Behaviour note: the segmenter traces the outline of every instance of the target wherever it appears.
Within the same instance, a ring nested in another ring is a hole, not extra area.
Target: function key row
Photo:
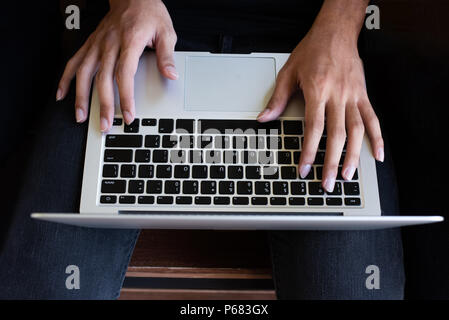
[[[265,206],[269,204],[277,206],[286,206],[287,204],[291,206],[319,206],[342,206],[343,202],[347,206],[360,206],[361,204],[360,198],[347,198],[343,199],[339,197],[329,197],[325,198],[319,197],[310,197],[306,198],[302,197],[240,197],[216,196],[214,197],[206,196],[143,196],[123,195],[119,196],[111,195],[102,195],[100,198],[100,203],[105,204],[113,204],[117,203],[117,197],[120,204],[135,204],[137,199],[137,203],[142,204],[166,204],[189,205],[193,204],[198,205],[230,205],[231,203],[234,205],[246,205]]]
[[[175,131],[179,133],[194,133],[195,131],[201,133],[209,132],[210,134],[214,133],[245,134],[252,132],[255,134],[258,132],[265,133],[269,132],[276,135],[281,134],[281,127],[285,135],[303,135],[303,124],[301,120],[276,120],[265,123],[261,123],[255,120],[247,120],[231,119],[227,120],[215,119],[202,119],[197,121],[193,119],[166,119],[162,118],[158,120],[153,118],[145,118],[141,120],[136,118],[131,124],[124,126],[124,132],[129,133],[138,133],[140,125],[145,126],[158,126],[158,133],[171,133]],[[124,120],[120,118],[115,118],[113,122],[113,126],[121,126]]]

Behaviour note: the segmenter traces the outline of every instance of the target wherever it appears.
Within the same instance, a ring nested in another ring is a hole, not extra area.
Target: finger
[[[322,182],[323,187],[326,191],[331,192],[333,191],[335,184],[336,177],[338,172],[338,167],[344,145],[346,139],[345,120],[345,104],[341,102],[337,103],[333,101],[330,101],[326,109],[326,125],[327,131],[326,150],[324,162]]]
[[[83,61],[80,65],[76,73],[76,90],[75,109],[76,121],[80,123],[85,121],[87,119],[87,115],[89,100],[91,86],[93,77],[95,73],[98,66],[99,56],[99,51],[97,46],[92,46],[87,53]]]
[[[342,177],[346,180],[351,180],[359,163],[360,153],[363,141],[364,131],[364,127],[363,122],[356,104],[348,104],[346,108],[346,126],[348,135],[346,153],[342,169]]]
[[[324,100],[319,99],[314,95],[310,94],[307,90],[304,90],[305,102],[306,105],[305,110],[305,122],[304,139],[299,164],[299,172],[301,178],[305,178],[309,173],[312,167],[312,165],[315,159],[316,153],[324,128],[325,104]]]
[[[67,63],[58,85],[56,96],[56,101],[62,100],[67,94],[71,81],[75,75],[87,52],[90,46],[87,41],[75,54]]]
[[[373,153],[376,160],[383,162],[384,160],[384,142],[382,136],[380,125],[379,121],[368,99],[358,104],[362,119],[368,135]]]
[[[120,54],[115,73],[120,99],[120,106],[125,123],[129,125],[134,119],[135,114],[134,89],[134,77],[137,70],[139,59],[146,45],[142,42],[140,43],[125,44]]]
[[[119,49],[119,44],[115,41],[108,41],[106,40],[103,48],[103,52],[100,63],[100,66],[96,76],[96,82],[98,91],[100,106],[100,125],[101,131],[105,132],[109,130],[113,121],[114,113],[114,83],[113,81],[115,65],[118,57]]]
[[[157,63],[160,73],[165,77],[174,80],[178,79],[179,76],[176,70],[175,64],[173,56],[175,46],[177,38],[175,33],[172,31],[163,34],[157,38],[155,45],[157,59]]]
[[[277,119],[281,114],[284,110],[287,104],[289,99],[293,93],[297,88],[296,78],[292,72],[282,69],[279,73],[277,77],[276,84],[274,91],[265,109],[258,115],[257,120],[260,122],[265,122]]]

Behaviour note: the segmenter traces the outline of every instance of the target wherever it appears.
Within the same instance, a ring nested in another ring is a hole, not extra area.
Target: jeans
[[[32,212],[78,212],[87,128],[87,124],[77,125],[74,120],[74,86],[63,102],[48,102],[35,135],[33,146],[27,162],[23,184],[19,191],[18,200],[13,211],[13,220],[3,249],[0,255],[0,299],[117,299],[123,280],[139,231],[84,228],[33,220],[28,216]],[[402,257],[402,244],[399,229],[369,231],[268,231],[276,292],[279,299],[403,299],[404,275]],[[201,50],[219,52],[235,52],[258,51],[289,52],[300,38],[296,35],[282,38],[253,34],[240,36],[226,33],[206,34],[178,30],[177,50]],[[387,150],[386,162],[377,166],[382,214],[398,214],[395,177]],[[365,285],[367,277],[366,268],[371,265],[378,266],[380,273],[380,289],[368,289]],[[67,290],[66,281],[70,274],[66,267],[76,265],[80,273],[80,288],[76,290]],[[174,17],[175,29],[178,20]],[[90,33],[85,31],[83,37]]]

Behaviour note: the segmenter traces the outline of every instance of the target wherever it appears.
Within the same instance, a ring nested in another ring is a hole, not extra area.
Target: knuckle
[[[339,127],[331,128],[329,130],[328,135],[334,139],[339,141],[347,139],[346,138],[346,131],[343,127],[337,126]]]
[[[362,121],[354,121],[350,126],[349,130],[351,135],[363,135],[365,131],[365,128]]]

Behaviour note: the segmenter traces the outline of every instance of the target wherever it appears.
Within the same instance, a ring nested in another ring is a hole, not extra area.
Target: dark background
[[[360,51],[365,64],[368,92],[379,116],[392,150],[398,182],[401,212],[405,215],[439,214],[448,218],[447,157],[449,144],[447,139],[449,75],[449,29],[446,18],[449,12],[449,1],[391,0],[372,2],[380,7],[381,30],[363,30],[360,40]],[[40,118],[41,110],[54,98],[57,80],[70,53],[67,48],[78,48],[82,43],[82,38],[76,36],[76,31],[67,31],[64,27],[64,7],[69,4],[78,4],[81,9],[81,27],[94,30],[99,18],[107,11],[107,1],[55,1],[16,3],[11,1],[2,11],[0,23],[2,73],[0,91],[3,115],[0,130],[0,158],[3,178],[1,235],[6,231],[11,210],[16,200],[14,197],[22,179],[21,173],[36,132],[35,125],[44,120]],[[261,51],[267,38],[284,44],[285,52],[290,52],[303,35],[304,26],[310,25],[319,6],[319,1],[309,1],[306,10],[303,3],[295,1],[247,1],[214,1],[213,8],[210,1],[166,1],[180,39],[194,36],[197,29],[192,23],[217,27],[203,29],[213,33],[236,35],[235,41],[247,42],[249,51]],[[406,274],[406,298],[449,299],[449,223],[403,228]],[[254,28],[248,28],[242,21],[252,19]],[[266,28],[262,37],[254,31]],[[219,52],[219,42],[211,35],[211,42],[216,41]]]

